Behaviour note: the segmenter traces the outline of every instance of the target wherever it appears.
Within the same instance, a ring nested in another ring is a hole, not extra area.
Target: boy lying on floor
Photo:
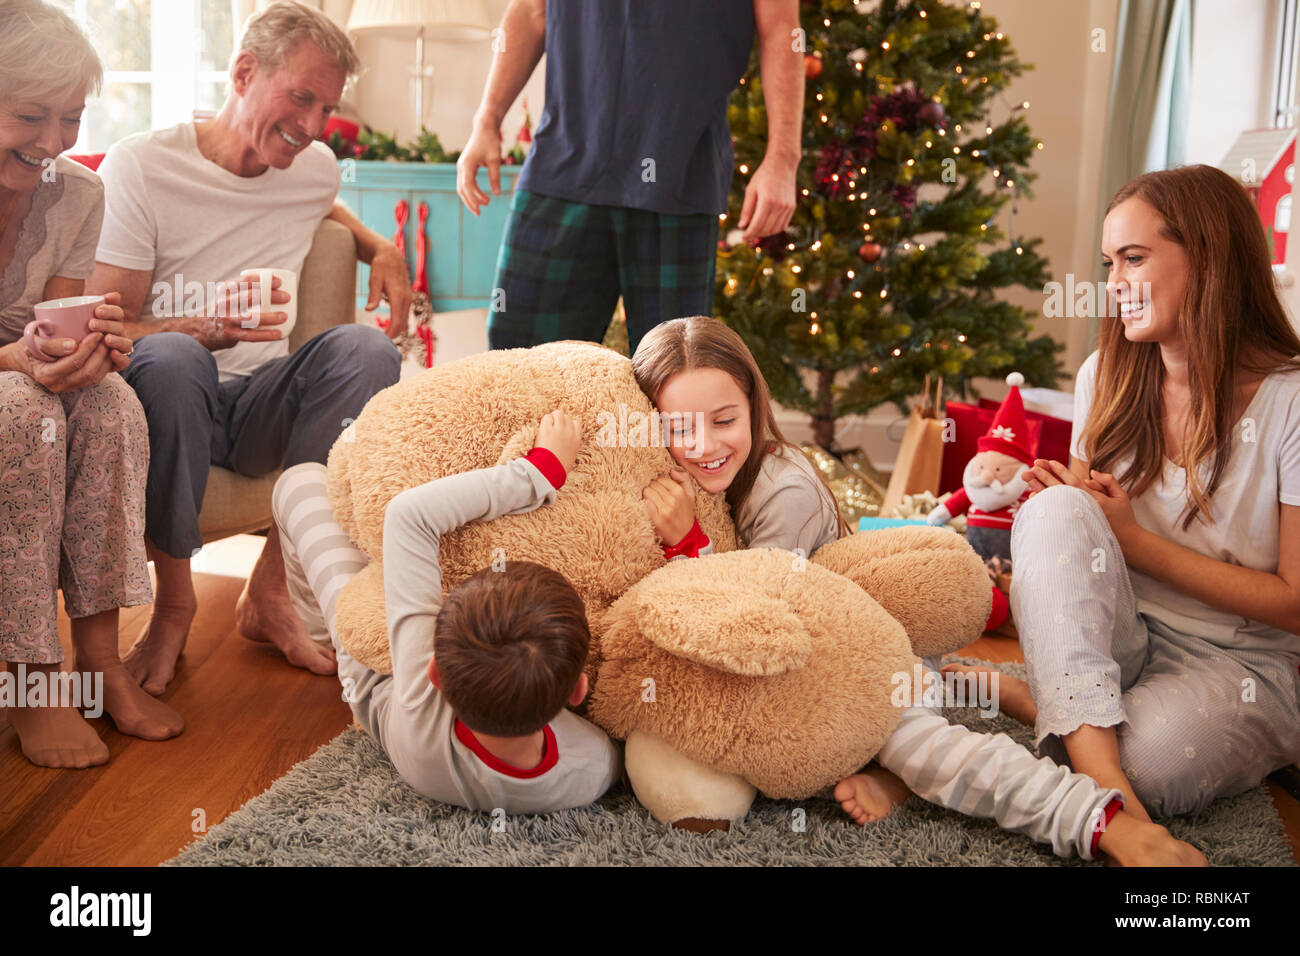
[[[562,574],[530,562],[510,561],[501,572],[488,567],[462,582],[442,603],[439,538],[467,523],[531,511],[552,501],[573,465],[582,436],[577,421],[557,410],[542,419],[536,445],[527,456],[502,465],[442,478],[399,493],[386,508],[384,527],[384,585],[393,674],[377,674],[351,658],[338,642],[333,612],[341,588],[369,562],[335,521],[326,489],[326,467],[308,462],[287,469],[276,482],[272,508],[281,536],[289,592],[312,637],[333,642],[345,696],[360,726],[382,746],[402,778],[425,797],[471,809],[530,813],[584,806],[599,798],[621,774],[619,751],[604,732],[565,708],[584,699],[589,685],[583,670],[590,638],[583,602]]]

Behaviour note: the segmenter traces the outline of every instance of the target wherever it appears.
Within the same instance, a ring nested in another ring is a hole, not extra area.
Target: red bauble
[[[725,240],[718,240],[717,244],[717,248],[722,251],[725,251],[730,248]]]
[[[819,77],[823,71],[824,67],[822,59],[816,54],[807,54],[804,59],[805,73],[807,79],[815,79]]]
[[[870,263],[878,260],[882,254],[883,248],[879,243],[871,242],[864,242],[860,247],[858,251],[860,257],[865,261]]]
[[[928,125],[934,127],[939,127],[947,121],[946,112],[941,104],[937,102],[931,101],[921,107],[918,113],[919,118]]]

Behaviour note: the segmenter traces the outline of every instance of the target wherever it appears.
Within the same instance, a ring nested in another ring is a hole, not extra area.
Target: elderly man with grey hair
[[[88,291],[121,290],[126,331],[135,344],[132,362],[124,377],[135,390],[147,415],[151,456],[146,498],[146,542],[156,570],[157,593],[151,618],[124,663],[148,693],[160,694],[172,678],[197,607],[189,561],[202,545],[198,521],[210,463],[253,477],[308,461],[323,462],[347,420],[355,418],[372,395],[399,380],[400,355],[393,342],[374,326],[344,325],[315,336],[290,355],[281,328],[288,314],[271,309],[290,300],[278,284],[269,304],[261,302],[245,270],[270,267],[299,272],[322,218],[336,218],[353,230],[360,258],[371,265],[371,309],[385,296],[392,307],[391,337],[403,332],[411,293],[405,262],[392,243],[366,228],[336,198],[341,175],[332,152],[317,140],[360,61],[346,35],[324,15],[300,3],[276,2],[248,20],[231,64],[228,96],[215,119],[131,136],[112,147],[99,170],[105,187],[105,217]],[[237,626],[245,638],[273,642],[293,665],[326,675],[337,671],[332,649],[310,639],[289,600],[277,530],[273,527],[236,607]],[[204,302],[172,302],[169,290],[194,284],[216,291]]]

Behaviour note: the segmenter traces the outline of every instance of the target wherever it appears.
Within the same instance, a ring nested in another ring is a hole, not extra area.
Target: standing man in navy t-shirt
[[[757,32],[769,133],[765,157],[749,180],[738,226],[750,243],[785,229],[794,210],[805,79],[796,0],[512,0],[494,42],[496,52],[471,136],[458,162],[458,193],[473,213],[490,200],[474,181],[479,167],[487,166],[493,195],[500,195],[500,124],[543,54],[547,53],[545,107],[515,191],[498,261],[495,286],[504,292],[502,307],[490,314],[488,329],[491,348],[524,347],[562,339],[602,340],[619,296],[623,296],[632,351],[648,329],[671,318],[712,312],[719,215],[726,211],[734,158],[725,109],[744,71]]]

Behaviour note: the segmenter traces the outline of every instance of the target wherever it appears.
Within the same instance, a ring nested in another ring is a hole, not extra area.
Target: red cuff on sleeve
[[[1104,821],[1103,826],[1095,831],[1092,836],[1091,847],[1091,852],[1094,858],[1098,852],[1100,839],[1105,829],[1119,810],[1123,808],[1123,800],[1119,797],[1115,797],[1108,803],[1104,809]]]
[[[696,519],[687,534],[675,545],[662,545],[666,559],[671,559],[677,556],[698,557],[700,551],[711,543]]]
[[[565,468],[559,460],[550,450],[540,447],[534,447],[524,458],[535,466],[557,491],[566,481],[567,476]]]

